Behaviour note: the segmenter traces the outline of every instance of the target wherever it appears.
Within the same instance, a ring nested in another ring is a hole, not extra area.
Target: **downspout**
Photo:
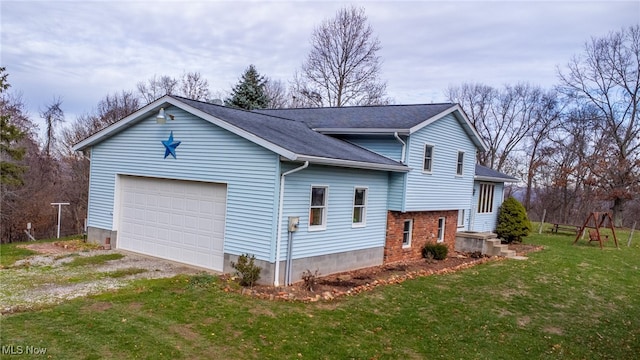
[[[406,143],[399,137],[398,132],[394,132],[394,136],[402,145],[402,151],[401,158],[400,162],[403,164],[405,163],[406,149]]]
[[[310,161],[306,161],[302,166],[293,169],[281,174],[280,185],[279,199],[278,220],[277,230],[276,251],[274,277],[274,286],[279,287],[280,257],[281,250],[282,230],[283,212],[284,200],[285,178],[288,175],[304,169],[308,167]]]

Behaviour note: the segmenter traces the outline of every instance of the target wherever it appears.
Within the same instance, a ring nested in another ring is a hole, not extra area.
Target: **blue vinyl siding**
[[[453,114],[449,114],[417,131],[410,136],[408,147],[408,166],[412,169],[407,175],[405,198],[405,211],[420,211],[455,210],[468,207],[472,191],[475,172],[475,160],[476,148]],[[431,173],[423,173],[423,161],[425,144],[433,145],[433,160]],[[458,151],[464,151],[463,176],[456,175]]]
[[[480,188],[480,182],[474,182],[474,193],[471,205],[471,209],[472,213],[468,230],[480,232],[493,231],[496,229],[498,211],[503,201],[504,193],[504,183],[489,183],[495,185],[493,203],[493,211],[490,213],[478,213],[478,204]]]
[[[293,259],[384,246],[386,234],[388,176],[386,172],[339,168],[332,168],[311,165],[307,169],[288,175],[286,179],[283,220],[281,260],[285,260],[287,245],[287,221],[289,216],[300,216],[299,230],[293,234]],[[314,231],[309,231],[310,192],[312,185],[328,186],[327,219],[326,230]],[[352,227],[352,216],[354,191],[356,187],[367,187],[366,227]],[[287,170],[292,167],[287,163]]]
[[[404,192],[406,185],[407,173],[389,173],[389,185],[388,206],[388,210],[397,211],[404,211]]]
[[[126,130],[103,141],[92,148],[88,226],[112,230],[117,226],[113,218],[116,175],[121,174],[222,183],[227,183],[227,205],[224,252],[234,254],[250,253],[261,259],[273,260],[276,216],[279,173],[279,156],[274,153],[179,109],[173,107],[165,110],[176,117],[163,125],[157,124],[154,117],[143,119]],[[175,141],[182,141],[176,150],[177,160],[170,155],[164,160],[164,147],[160,141],[167,140],[172,130]]]
[[[392,135],[379,135],[373,136],[341,136],[340,139],[347,141],[381,155],[400,162],[403,161],[402,156],[402,144]]]

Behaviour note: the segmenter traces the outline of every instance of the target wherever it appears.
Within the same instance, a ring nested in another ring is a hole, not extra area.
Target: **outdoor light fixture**
[[[159,112],[156,118],[156,122],[159,124],[165,124],[166,122],[167,117],[168,117],[172,120],[175,120],[175,116],[167,113],[165,113],[164,108],[160,108]]]

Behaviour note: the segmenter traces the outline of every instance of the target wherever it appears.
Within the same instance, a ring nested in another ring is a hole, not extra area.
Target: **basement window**
[[[410,219],[408,220],[404,220],[403,227],[403,237],[402,246],[403,248],[407,248],[411,246],[412,234],[412,229],[413,221],[414,220]]]
[[[437,242],[439,243],[444,242],[445,228],[445,224],[446,222],[444,217],[440,217],[438,220],[438,225]]]

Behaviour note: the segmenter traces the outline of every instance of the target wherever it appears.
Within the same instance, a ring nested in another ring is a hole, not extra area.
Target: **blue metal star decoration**
[[[165,153],[164,157],[166,160],[166,158],[170,153],[175,159],[176,157],[176,148],[180,145],[181,141],[174,141],[173,137],[173,133],[172,130],[168,139],[168,140],[161,141],[165,148]]]

